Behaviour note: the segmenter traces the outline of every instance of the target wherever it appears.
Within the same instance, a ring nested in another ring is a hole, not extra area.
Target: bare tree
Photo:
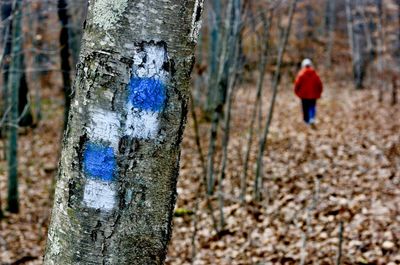
[[[250,156],[253,139],[255,123],[261,100],[264,84],[265,74],[267,65],[267,61],[269,48],[269,43],[270,27],[272,22],[273,12],[273,8],[267,11],[263,10],[260,11],[260,17],[262,21],[262,29],[259,35],[259,40],[261,53],[259,67],[259,76],[257,81],[256,90],[256,96],[255,101],[250,120],[249,129],[249,133],[247,138],[247,142],[243,164],[243,169],[241,177],[241,193],[240,198],[242,202],[244,202],[246,193],[247,183],[247,179]],[[266,12],[269,13],[267,18]]]
[[[225,225],[224,220],[224,216],[223,209],[224,205],[223,190],[223,181],[225,177],[226,173],[226,169],[228,157],[228,148],[230,132],[231,113],[233,101],[234,89],[236,84],[237,78],[237,72],[239,56],[239,42],[240,38],[241,16],[241,0],[230,0],[228,7],[228,12],[230,12],[229,19],[226,19],[226,23],[232,26],[228,39],[229,39],[230,47],[228,51],[227,57],[231,59],[231,63],[228,71],[227,92],[227,101],[225,106],[224,119],[224,133],[222,141],[223,154],[222,155],[221,168],[219,180],[219,193],[220,215],[220,225],[221,231]],[[227,24],[227,28],[230,28]]]
[[[284,30],[283,35],[279,44],[278,56],[272,84],[272,95],[268,114],[266,119],[265,124],[262,135],[259,141],[259,149],[257,159],[254,187],[254,200],[261,200],[262,177],[262,161],[265,149],[270,127],[272,120],[278,89],[281,68],[283,57],[288,41],[297,2],[297,0],[292,0],[290,5],[289,12],[289,21],[287,26]]]

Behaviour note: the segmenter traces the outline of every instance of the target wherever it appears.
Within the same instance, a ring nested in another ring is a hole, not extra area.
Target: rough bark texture
[[[180,144],[186,120],[189,79],[194,59],[193,54],[202,12],[202,0],[156,0],[119,0],[113,1],[98,0],[90,2],[76,78],[74,84],[74,91],[67,128],[65,132],[52,216],[44,264],[162,264],[165,258],[167,246],[171,233],[171,224],[176,197],[176,185],[179,167]]]

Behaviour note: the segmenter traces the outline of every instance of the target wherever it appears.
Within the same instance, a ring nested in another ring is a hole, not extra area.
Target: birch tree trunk
[[[68,124],[65,133],[52,215],[44,264],[133,264],[162,264],[165,259],[167,247],[171,234],[171,224],[176,197],[176,184],[179,170],[180,144],[185,124],[189,91],[189,79],[194,59],[193,54],[199,28],[202,9],[202,0],[130,0],[95,0],[90,4],[74,86],[75,91],[70,110]]]

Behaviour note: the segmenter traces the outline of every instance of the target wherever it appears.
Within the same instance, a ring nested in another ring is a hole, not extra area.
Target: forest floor
[[[226,224],[223,234],[217,235],[214,231],[203,190],[199,194],[198,189],[201,184],[201,168],[195,142],[192,120],[188,120],[183,143],[180,178],[178,184],[178,208],[192,210],[196,208],[196,198],[200,198],[198,214],[175,217],[172,240],[168,252],[167,265],[190,264],[192,260],[194,220],[198,220],[193,264],[300,264],[303,258],[304,264],[335,264],[339,242],[338,232],[341,221],[343,223],[342,264],[400,264],[400,105],[392,106],[386,102],[379,103],[373,90],[354,91],[349,83],[328,83],[323,97],[318,103],[318,118],[317,129],[308,128],[301,122],[300,105],[288,86],[282,83],[263,165],[264,175],[263,201],[256,203],[251,201],[254,162],[257,154],[257,142],[256,138],[252,149],[246,203],[240,205],[240,179],[251,111],[254,106],[254,90],[244,86],[237,91],[232,118],[227,175],[223,185],[225,204],[223,210]],[[43,93],[43,120],[38,127],[20,136],[19,157],[20,196],[21,210],[19,215],[6,213],[6,218],[0,221],[0,265],[23,264],[41,264],[50,212],[53,181],[56,172],[62,124],[62,101],[54,100],[54,92]],[[0,161],[0,179],[1,201],[5,207],[6,175],[6,163]],[[208,124],[201,121],[200,128],[203,150],[207,148]],[[268,109],[270,94],[265,92],[262,108],[264,116]],[[215,215],[219,221],[218,200],[212,197]],[[216,160],[219,166],[220,157],[218,153]]]

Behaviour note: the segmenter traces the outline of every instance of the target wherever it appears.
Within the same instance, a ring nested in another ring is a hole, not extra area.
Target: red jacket
[[[323,90],[323,86],[321,81],[318,75],[314,69],[310,67],[306,67],[299,72],[296,79],[294,89],[295,93],[299,98],[304,99],[316,99],[320,98]]]

